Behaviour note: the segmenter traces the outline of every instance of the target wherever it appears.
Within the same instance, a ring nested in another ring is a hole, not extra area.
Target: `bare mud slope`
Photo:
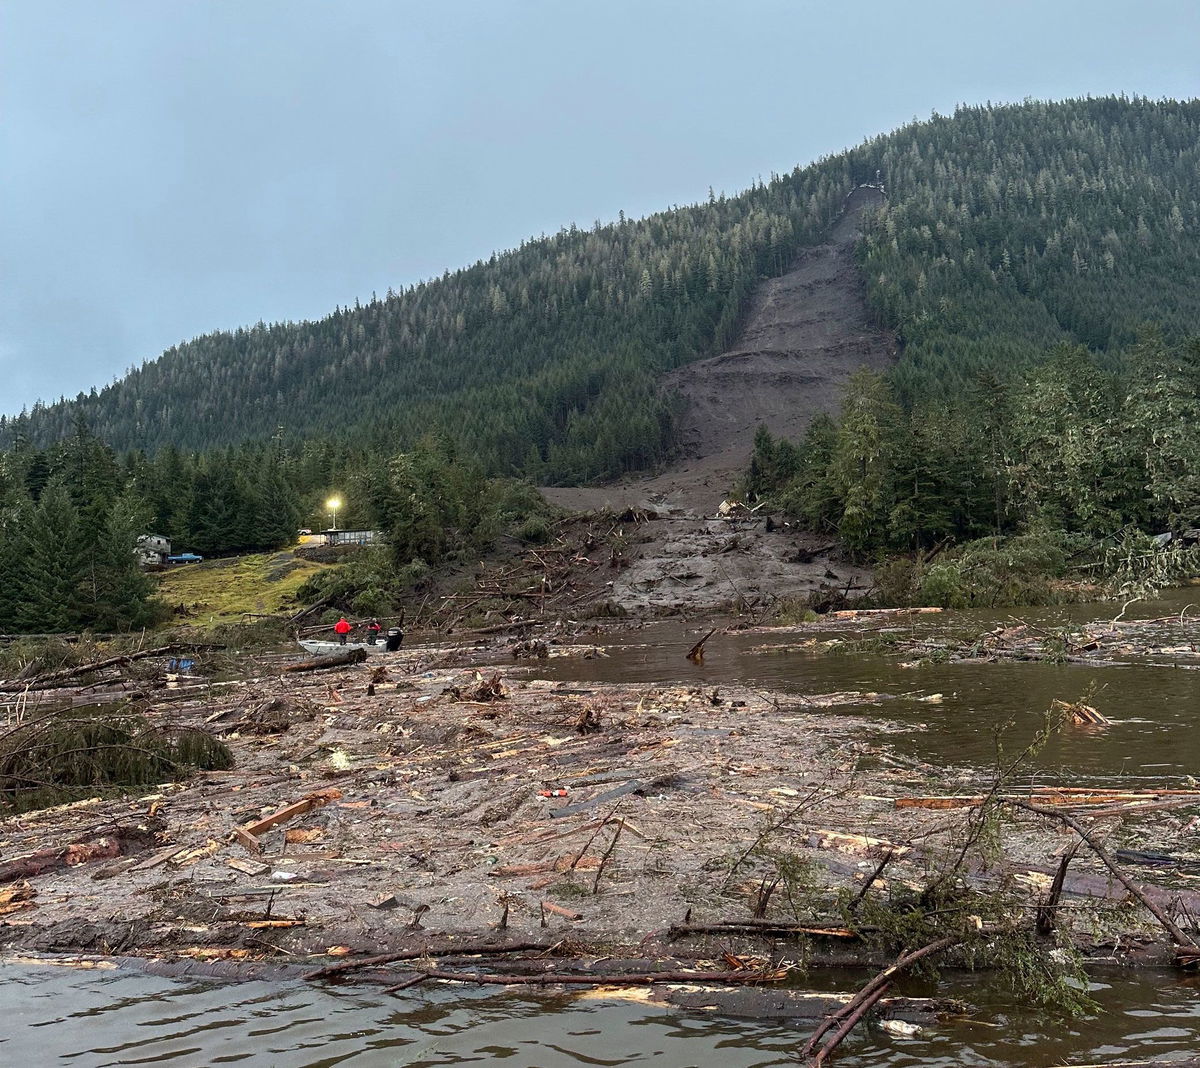
[[[717,574],[702,574],[680,584],[679,575],[693,576],[700,561],[727,541],[712,524],[718,506],[747,466],[757,426],[764,423],[774,434],[797,439],[818,412],[837,413],[849,376],[862,367],[884,371],[896,359],[896,339],[869,323],[863,280],[853,257],[862,209],[881,203],[883,192],[865,185],[851,192],[843,214],[821,245],[804,250],[790,272],[761,284],[736,345],[721,354],[677,369],[664,380],[664,389],[680,394],[686,403],[681,426],[681,458],[653,478],[627,480],[605,487],[545,489],[551,502],[572,510],[643,508],[671,519],[658,536],[644,536],[638,559],[613,592],[617,599],[641,607],[666,607],[674,595],[681,606],[702,607],[685,588],[698,581],[704,588],[693,591],[700,600],[737,587],[741,595],[804,592],[834,578],[829,559],[822,554],[810,558],[812,545],[783,546],[775,536],[739,538],[747,556],[743,567],[732,567],[727,555]],[[672,592],[651,593],[644,584],[657,576]],[[837,568],[837,577],[845,581],[845,568]]]
[[[684,459],[679,472],[708,469],[737,475],[748,462],[757,425],[764,424],[776,435],[799,439],[816,413],[838,411],[848,377],[863,366],[882,371],[894,361],[896,341],[869,324],[863,280],[853,257],[859,212],[883,199],[879,190],[863,186],[851,193],[845,214],[833,228],[826,243],[804,251],[792,271],[762,283],[738,342],[727,352],[674,371],[665,385],[688,400],[680,433]],[[686,502],[705,511],[710,504],[702,495]]]

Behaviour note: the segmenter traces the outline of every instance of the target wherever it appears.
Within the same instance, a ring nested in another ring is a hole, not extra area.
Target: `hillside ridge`
[[[629,611],[708,610],[727,604],[758,606],[782,597],[804,595],[829,584],[861,590],[870,583],[868,574],[833,558],[828,540],[790,529],[769,529],[765,516],[753,520],[717,518],[718,506],[747,468],[756,428],[763,423],[775,434],[797,439],[817,413],[836,414],[850,375],[863,367],[882,372],[895,362],[897,339],[870,324],[863,278],[853,258],[862,212],[883,202],[882,190],[862,185],[850,193],[843,212],[820,244],[803,250],[786,274],[764,280],[753,296],[744,326],[728,350],[667,374],[662,390],[682,396],[686,405],[680,421],[681,455],[654,478],[632,478],[602,487],[542,489],[549,502],[570,510],[629,509],[655,518],[640,523],[628,555],[629,564],[612,583],[611,598]]]
[[[863,212],[884,202],[881,189],[860,185],[848,195],[844,210],[822,243],[802,250],[788,272],[760,283],[743,326],[733,344],[724,352],[672,371],[663,378],[662,390],[684,399],[679,429],[680,453],[664,470],[650,478],[632,478],[600,487],[543,489],[550,502],[572,510],[633,507],[667,509],[698,516],[711,515],[748,464],[757,427],[765,424],[774,435],[797,440],[817,413],[837,414],[847,380],[861,367],[883,372],[894,363],[899,346],[893,334],[875,327],[869,319],[865,282],[853,256]]]

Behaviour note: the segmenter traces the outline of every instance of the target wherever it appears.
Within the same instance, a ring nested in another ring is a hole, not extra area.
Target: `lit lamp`
[[[337,512],[341,507],[343,503],[340,497],[334,496],[328,499],[325,504],[331,518],[331,530],[337,530],[336,524]]]

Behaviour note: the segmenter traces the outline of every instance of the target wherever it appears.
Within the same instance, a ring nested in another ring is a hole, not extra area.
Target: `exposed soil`
[[[629,508],[622,512],[577,513],[556,523],[548,542],[534,546],[508,545],[480,565],[472,585],[435,602],[432,608],[419,613],[416,622],[452,633],[464,622],[501,626],[503,621],[531,623],[555,618],[689,616],[731,612],[760,621],[781,598],[817,593],[814,603],[822,610],[837,607],[867,590],[871,577],[863,570],[833,557],[834,544],[765,515],[738,508],[726,516],[698,517],[690,512]]]
[[[551,503],[574,511],[645,509],[671,521],[641,530],[634,566],[613,586],[613,598],[634,611],[710,610],[743,594],[751,598],[803,593],[831,584],[860,585],[863,575],[846,568],[829,551],[812,553],[821,543],[803,536],[761,537],[764,527],[743,529],[738,555],[723,561],[720,568],[699,562],[719,555],[729,540],[729,528],[709,521],[747,468],[757,427],[765,424],[775,435],[797,440],[817,413],[837,413],[849,377],[861,368],[883,371],[896,359],[897,339],[870,324],[863,281],[853,257],[861,210],[882,201],[882,191],[863,185],[849,195],[844,213],[823,244],[803,251],[791,271],[761,284],[740,337],[729,351],[675,370],[663,385],[686,400],[680,431],[681,455],[670,467],[655,476],[596,487],[544,489]]]

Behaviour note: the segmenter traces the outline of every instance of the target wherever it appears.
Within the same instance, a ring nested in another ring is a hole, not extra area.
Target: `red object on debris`
[[[553,790],[542,790],[538,792],[538,796],[543,798],[564,797],[568,796],[569,791],[565,788],[560,788]]]

